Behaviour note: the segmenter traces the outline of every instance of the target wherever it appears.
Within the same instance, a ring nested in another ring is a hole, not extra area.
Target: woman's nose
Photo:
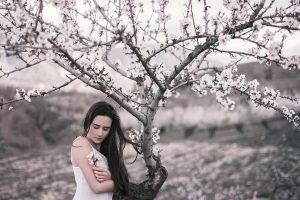
[[[101,128],[98,133],[100,137],[101,136],[103,135],[103,130]]]

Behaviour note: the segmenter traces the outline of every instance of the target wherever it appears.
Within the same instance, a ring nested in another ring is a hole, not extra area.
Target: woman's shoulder
[[[73,164],[73,166],[78,166],[78,163],[84,162],[84,160],[88,160],[85,158],[92,152],[92,148],[89,143],[87,139],[85,137],[81,136],[80,136],[75,139],[74,140],[71,146],[71,161]]]
[[[85,137],[81,136],[79,136],[75,139],[74,140],[72,144],[72,150],[77,150],[75,149],[82,150],[90,150],[92,149],[88,141]]]

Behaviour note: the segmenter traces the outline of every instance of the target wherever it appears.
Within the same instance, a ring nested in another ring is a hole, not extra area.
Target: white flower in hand
[[[96,166],[96,164],[98,160],[99,159],[95,157],[97,156],[94,156],[93,152],[90,152],[90,153],[87,157],[90,165],[92,165]]]

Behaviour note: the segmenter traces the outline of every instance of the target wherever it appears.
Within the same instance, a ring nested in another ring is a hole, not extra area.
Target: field
[[[299,135],[299,131],[287,128],[275,131],[271,135],[260,128],[260,134],[246,133],[242,135],[227,132],[227,136],[216,135],[213,139],[206,138],[206,141],[196,141],[193,137],[183,140],[176,140],[158,145],[161,150],[162,160],[169,173],[169,177],[163,186],[157,198],[158,200],[169,199],[179,200],[190,199],[194,200],[207,199],[256,199],[262,199],[295,200],[300,198],[300,189],[299,185],[300,177],[300,150],[296,143],[292,145],[288,137],[290,133]],[[26,199],[57,200],[71,199],[75,189],[75,184],[69,156],[69,146],[62,146],[37,152],[30,152],[4,158],[0,162],[0,200]],[[131,181],[137,182],[145,176],[141,158],[139,158],[133,165],[127,164],[131,176]],[[125,155],[127,163],[131,162],[134,158],[134,153],[131,148],[126,148]],[[286,135],[286,142],[276,138]],[[164,135],[162,140],[167,140]]]

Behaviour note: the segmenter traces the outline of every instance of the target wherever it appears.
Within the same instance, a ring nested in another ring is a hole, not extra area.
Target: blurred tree
[[[48,103],[42,100],[37,100],[33,106],[26,108],[25,112],[38,132],[39,132],[49,145],[50,144],[55,144],[59,141],[64,137],[66,132],[61,132],[66,130],[74,121],[73,119],[65,119],[60,116],[60,112],[58,111]]]
[[[266,76],[264,76],[266,80],[272,80],[272,76],[273,78],[272,74],[273,76],[272,69],[270,68],[266,68],[264,71],[265,75]]]

